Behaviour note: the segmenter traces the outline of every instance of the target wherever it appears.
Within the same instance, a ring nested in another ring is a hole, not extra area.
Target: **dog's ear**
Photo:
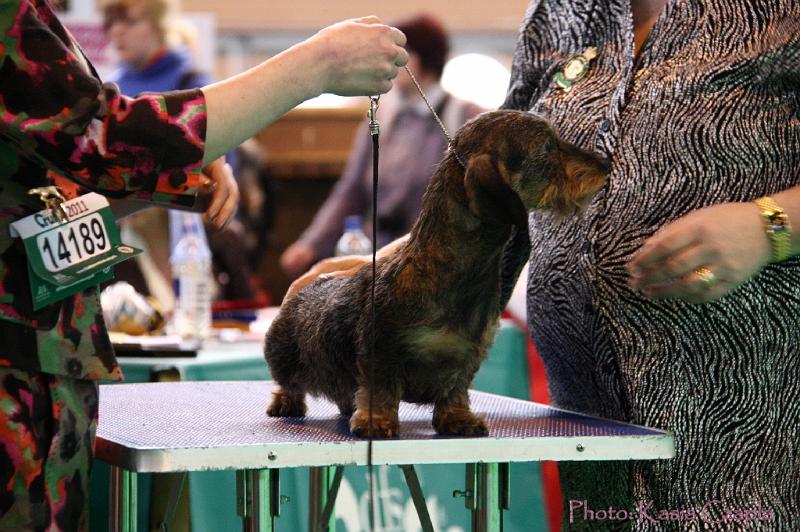
[[[464,185],[470,208],[480,219],[508,225],[515,225],[521,227],[527,227],[528,221],[527,211],[517,193],[513,190],[508,182],[505,170],[498,167],[492,160],[489,154],[480,154],[470,158],[465,173]]]

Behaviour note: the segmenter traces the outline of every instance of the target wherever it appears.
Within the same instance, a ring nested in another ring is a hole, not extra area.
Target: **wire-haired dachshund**
[[[271,416],[302,416],[306,413],[305,394],[321,395],[336,403],[341,413],[349,416],[352,433],[365,436],[389,437],[399,433],[398,410],[400,400],[434,405],[432,423],[438,434],[487,435],[485,420],[470,411],[468,389],[496,334],[501,300],[501,254],[514,225],[527,232],[528,209],[551,209],[561,216],[576,212],[589,201],[605,182],[605,167],[597,158],[561,140],[547,121],[530,113],[508,110],[483,113],[458,130],[452,147],[439,164],[424,195],[422,209],[407,241],[395,252],[378,260],[376,267],[376,342],[372,390],[369,377],[371,319],[370,304],[372,269],[369,263],[348,277],[319,278],[285,301],[266,335],[265,356],[275,380],[279,385],[266,412]],[[372,425],[368,418],[370,390],[373,394]]]

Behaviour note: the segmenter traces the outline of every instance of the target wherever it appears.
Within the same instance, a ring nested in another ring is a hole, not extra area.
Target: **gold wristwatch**
[[[789,258],[791,249],[791,227],[788,216],[783,209],[779,206],[769,197],[762,197],[753,201],[761,210],[761,214],[765,224],[765,229],[771,244],[772,255],[771,262],[781,262]]]

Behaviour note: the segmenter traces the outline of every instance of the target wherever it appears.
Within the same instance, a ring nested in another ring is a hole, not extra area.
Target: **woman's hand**
[[[771,250],[758,207],[751,203],[727,203],[712,206],[694,211],[665,226],[643,244],[627,266],[630,275],[629,286],[654,299],[678,299],[695,303],[713,301],[728,293],[755,275],[770,261]]]
[[[239,189],[230,165],[226,163],[223,156],[209,163],[203,170],[203,175],[201,179],[200,194],[211,194],[210,203],[203,216],[206,222],[212,224],[218,229],[225,228],[237,211],[239,199]]]
[[[284,297],[284,302],[291,298],[304,287],[310,284],[321,277],[328,278],[345,277],[353,274],[363,266],[371,262],[371,256],[367,255],[353,255],[349,256],[335,257],[322,260],[314,265],[310,270],[297,279],[291,284]]]
[[[365,265],[371,263],[372,257],[368,255],[349,255],[351,256],[334,257],[322,260],[316,264],[307,272],[291,284],[284,298],[284,303],[304,287],[321,277],[332,278],[349,276],[353,274]],[[378,250],[376,254],[376,260],[380,260],[397,252],[409,239],[409,233],[391,242]]]
[[[383,24],[377,17],[372,16],[344,21],[325,28],[309,39],[308,43],[318,48],[320,56],[320,64],[326,68],[322,78],[324,85],[322,91],[347,96],[382,94],[391,89],[393,79],[397,76],[398,68],[406,64],[409,56],[404,47],[407,38],[400,30]]]

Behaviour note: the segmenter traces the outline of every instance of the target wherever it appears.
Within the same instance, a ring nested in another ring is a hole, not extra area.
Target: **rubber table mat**
[[[100,387],[100,408],[97,435],[97,458],[136,472],[161,472],[215,469],[251,469],[332,465],[367,465],[367,440],[349,433],[349,419],[339,414],[335,405],[323,399],[307,397],[308,411],[304,418],[271,418],[264,413],[271,398],[272,381],[208,381],[104,385]],[[486,417],[489,430],[487,437],[438,436],[431,427],[432,406],[400,403],[400,437],[373,441],[373,464],[401,464],[578,460],[654,459],[673,457],[673,439],[669,433],[644,427],[590,417],[529,402],[470,390],[471,410]]]

